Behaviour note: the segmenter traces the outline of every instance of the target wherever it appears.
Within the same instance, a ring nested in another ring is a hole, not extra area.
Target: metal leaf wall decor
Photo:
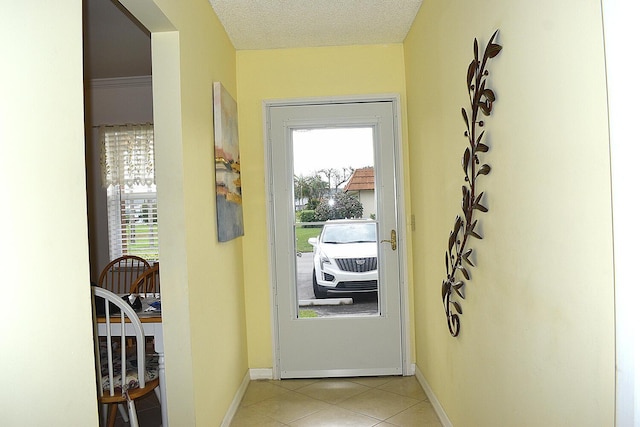
[[[474,266],[471,256],[474,250],[468,247],[471,238],[483,239],[477,230],[478,220],[473,218],[476,211],[487,212],[487,208],[482,204],[484,192],[478,193],[478,178],[491,172],[491,167],[487,164],[481,164],[480,155],[489,151],[485,136],[484,123],[480,116],[490,116],[495,98],[495,92],[487,87],[486,80],[489,73],[486,67],[488,60],[497,56],[503,47],[493,42],[498,32],[496,29],[487,44],[482,57],[480,59],[477,39],[474,39],[474,57],[469,66],[467,74],[467,85],[470,102],[470,109],[461,108],[462,116],[466,126],[465,136],[468,140],[469,146],[465,149],[462,159],[465,183],[462,187],[462,208],[463,216],[456,217],[453,229],[449,234],[448,248],[445,254],[446,278],[442,284],[442,297],[449,330],[452,336],[457,337],[460,331],[460,316],[463,308],[457,298],[464,299],[465,280],[470,280],[469,268]]]

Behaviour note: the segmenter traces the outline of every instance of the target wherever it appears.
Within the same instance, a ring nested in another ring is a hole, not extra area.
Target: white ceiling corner
[[[241,50],[328,46],[375,44],[400,43],[404,40],[422,3],[422,0],[209,0],[236,49]]]

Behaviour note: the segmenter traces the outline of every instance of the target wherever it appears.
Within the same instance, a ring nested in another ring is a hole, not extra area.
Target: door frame
[[[273,362],[272,373],[273,379],[281,379],[281,368],[279,364],[279,354],[280,342],[277,312],[275,254],[275,209],[273,201],[273,171],[271,167],[270,114],[270,107],[373,102],[391,102],[393,110],[395,145],[394,150],[396,178],[395,182],[398,199],[396,208],[397,224],[399,271],[401,342],[403,369],[403,376],[413,375],[415,370],[411,360],[410,320],[408,296],[409,296],[407,254],[408,249],[407,245],[405,215],[404,173],[402,151],[402,118],[400,108],[400,94],[376,94],[374,95],[363,95],[328,97],[263,100],[263,131],[265,170],[265,188],[267,220],[267,233],[271,311],[272,347],[272,358]]]

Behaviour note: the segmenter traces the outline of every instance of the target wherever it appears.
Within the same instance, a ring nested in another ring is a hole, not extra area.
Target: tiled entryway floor
[[[384,427],[398,426],[442,427],[432,406],[415,377],[363,377],[361,378],[293,380],[273,381],[269,380],[251,381],[230,427],[280,427],[284,426],[297,427],[369,427],[373,426]]]
[[[251,381],[230,427],[372,427],[442,427],[433,408],[415,377],[362,377],[360,378],[289,380],[273,381],[269,380]],[[136,402],[140,427],[155,427],[161,424],[160,408],[154,392]],[[118,413],[116,427],[127,427]]]

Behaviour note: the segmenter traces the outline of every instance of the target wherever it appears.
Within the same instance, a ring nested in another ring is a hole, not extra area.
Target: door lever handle
[[[391,247],[394,252],[397,248],[397,236],[396,231],[397,230],[393,229],[391,231],[391,236],[390,240],[381,240],[380,243],[382,243],[386,242],[391,243]]]

